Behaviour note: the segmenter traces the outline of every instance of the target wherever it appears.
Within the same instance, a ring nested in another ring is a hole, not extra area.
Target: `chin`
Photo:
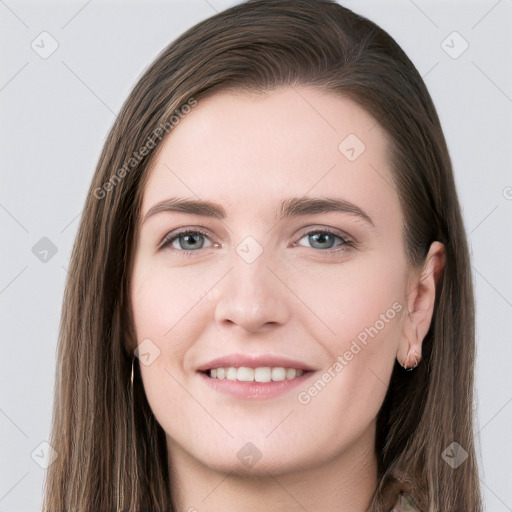
[[[328,459],[329,455],[322,457],[314,448],[311,443],[298,442],[294,443],[289,442],[294,436],[278,437],[273,440],[265,439],[265,435],[261,434],[252,438],[246,433],[243,441],[237,436],[227,442],[225,438],[222,442],[210,439],[210,444],[203,446],[195,445],[185,449],[198,463],[212,471],[224,474],[230,473],[242,476],[267,477],[269,473],[275,475],[291,473],[313,467]]]
[[[308,465],[303,461],[292,459],[288,457],[283,459],[282,454],[277,454],[266,452],[261,454],[261,458],[254,457],[252,461],[246,456],[240,461],[237,456],[233,461],[233,457],[225,457],[220,460],[217,458],[214,460],[202,461],[203,464],[213,471],[220,473],[237,475],[242,477],[246,476],[255,477],[268,477],[270,474],[276,476],[281,474],[292,473],[297,471],[306,469]]]

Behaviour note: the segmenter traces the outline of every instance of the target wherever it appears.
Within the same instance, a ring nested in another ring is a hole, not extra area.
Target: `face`
[[[388,386],[402,332],[409,273],[403,241],[402,217],[398,197],[392,183],[385,133],[365,111],[347,99],[306,86],[283,89],[261,96],[230,92],[219,93],[199,103],[171,132],[156,158],[143,195],[139,233],[131,283],[131,298],[136,332],[144,390],[155,417],[165,431],[171,456],[221,471],[277,473],[316,466],[342,456],[362,441],[373,443],[376,418]]]

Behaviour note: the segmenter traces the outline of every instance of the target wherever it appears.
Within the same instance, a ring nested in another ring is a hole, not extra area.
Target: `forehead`
[[[152,205],[169,197],[199,198],[221,202],[228,211],[238,209],[237,214],[265,215],[284,198],[298,196],[338,196],[363,205],[378,215],[378,205],[397,207],[398,203],[388,163],[387,137],[384,131],[364,109],[346,98],[311,87],[303,86],[285,88],[263,95],[253,95],[236,92],[221,92],[202,100],[179,122],[165,140],[152,167],[143,198],[142,213],[146,212]]]

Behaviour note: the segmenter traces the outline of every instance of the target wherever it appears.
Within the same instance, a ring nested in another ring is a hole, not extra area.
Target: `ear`
[[[444,245],[436,241],[431,244],[423,266],[419,271],[413,271],[409,280],[406,301],[407,309],[404,314],[403,321],[403,331],[397,354],[398,361],[407,369],[411,369],[417,365],[421,359],[421,353],[422,343],[430,327],[432,319],[436,296],[436,290],[440,284],[445,263],[445,250]]]

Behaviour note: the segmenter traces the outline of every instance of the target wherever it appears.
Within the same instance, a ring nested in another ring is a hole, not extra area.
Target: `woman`
[[[52,442],[59,455],[47,473],[45,510],[211,511],[216,510],[454,511],[482,511],[473,440],[474,305],[467,245],[447,147],[433,103],[413,64],[388,34],[371,22],[328,0],[253,0],[231,8],[194,26],[163,51],[135,86],[108,137],[92,182],[73,253],[63,306]]]

